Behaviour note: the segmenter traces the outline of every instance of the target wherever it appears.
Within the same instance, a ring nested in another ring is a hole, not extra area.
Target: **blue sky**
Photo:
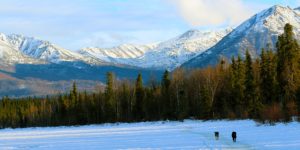
[[[85,47],[109,47],[118,45],[124,43],[143,44],[166,40],[184,32],[190,29],[212,30],[229,26],[236,26],[249,17],[254,14],[273,5],[278,4],[286,6],[295,7],[300,6],[300,1],[296,0],[87,0],[6,0],[0,0],[0,32],[8,34],[13,33],[22,34],[28,36],[33,36],[42,39],[47,40],[69,49],[76,50]]]

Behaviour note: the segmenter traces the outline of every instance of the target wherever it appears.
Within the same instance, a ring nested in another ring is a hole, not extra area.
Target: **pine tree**
[[[232,98],[231,104],[233,112],[239,117],[241,117],[243,114],[245,110],[242,107],[244,97],[244,93],[245,89],[244,82],[245,77],[243,76],[245,75],[244,64],[240,56],[241,55],[239,55],[237,60],[234,59],[234,57],[232,58],[231,71],[231,100]]]
[[[105,118],[109,120],[114,122],[116,119],[116,108],[115,110],[116,102],[115,98],[114,83],[114,76],[112,72],[108,72],[107,75],[107,81],[105,91],[105,109],[104,114],[105,112]]]
[[[236,114],[237,103],[238,99],[235,94],[236,94],[236,87],[237,77],[236,72],[237,68],[236,61],[233,55],[231,59],[230,74],[230,94],[229,99],[230,99],[229,103],[230,109],[232,112],[232,113]]]
[[[245,68],[245,78],[244,82],[245,86],[245,92],[244,90],[245,95],[244,102],[244,108],[249,111],[249,116],[253,118],[258,118],[261,108],[261,104],[256,94],[257,93],[256,88],[254,77],[254,73],[252,65],[253,65],[251,56],[248,50],[246,51]]]
[[[121,108],[120,112],[121,120],[124,121],[129,121],[130,117],[131,109],[131,103],[130,90],[129,86],[127,82],[124,82],[122,85],[121,89],[121,93],[119,99],[120,97],[120,107],[121,105],[120,110]]]
[[[164,119],[171,119],[172,115],[171,105],[170,88],[171,81],[169,76],[169,72],[166,70],[163,75],[161,83],[161,87],[162,95],[161,94],[162,100],[161,99],[162,105],[162,107]]]
[[[261,95],[260,93],[261,98],[264,103],[269,103],[270,99],[269,91],[267,90],[269,90],[268,79],[268,72],[267,55],[266,57],[267,53],[266,55],[265,50],[264,47],[261,52],[260,59],[260,80],[261,78],[260,85],[260,89]]]
[[[77,100],[78,96],[76,82],[73,82],[72,89],[70,93],[70,95],[72,107],[75,105],[76,105]]]
[[[276,73],[276,60],[275,55],[274,55],[272,50],[270,49],[266,51],[263,48],[262,50],[260,60],[260,93],[261,99],[264,104],[270,104],[275,102],[276,100],[277,94],[276,90],[277,92]]]
[[[295,87],[297,82],[295,82],[297,78],[298,69],[299,47],[297,42],[294,38],[293,32],[293,28],[290,24],[286,24],[285,28],[284,29],[284,33],[278,37],[277,47],[278,63],[277,71],[278,75],[279,86],[282,87],[280,91],[280,98],[282,101],[286,100],[290,100],[294,99]]]
[[[137,120],[142,120],[145,113],[144,112],[143,106],[145,93],[144,92],[143,82],[142,75],[140,74],[138,74],[138,76],[136,80],[135,89],[135,108],[134,106],[135,113],[134,111],[135,115],[135,116]]]
[[[286,24],[284,28],[284,33],[278,37],[278,41],[276,45],[277,51],[277,59],[278,57],[277,66],[277,78],[280,89],[279,90],[279,98],[283,106],[283,110],[285,114],[285,119],[289,121],[290,111],[293,111],[288,108],[288,104],[296,99],[296,92],[299,87],[299,46],[293,34],[293,29],[292,25],[288,24]]]
[[[170,73],[166,70],[163,75],[162,82],[161,83],[162,87],[164,90],[169,89],[171,82],[169,74]]]
[[[78,95],[77,94],[77,89],[76,82],[73,82],[73,87],[72,85],[73,89],[72,87],[72,93],[75,97],[76,99]]]
[[[244,94],[245,92],[244,105],[245,105],[244,108],[247,108],[254,99],[255,90],[254,79],[252,64],[252,60],[251,55],[250,55],[248,50],[246,50],[245,69],[245,78],[244,83],[245,87]]]
[[[112,103],[113,91],[114,93],[113,88],[114,80],[114,76],[112,72],[108,72],[107,75],[107,80],[106,85],[105,94],[108,99],[110,103]]]

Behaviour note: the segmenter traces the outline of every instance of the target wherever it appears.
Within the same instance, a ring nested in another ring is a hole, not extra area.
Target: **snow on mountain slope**
[[[82,61],[94,64],[95,63],[100,63],[102,62],[91,57],[85,57],[80,54],[63,48],[51,43],[47,41],[39,40],[35,38],[31,37],[27,37],[20,35],[15,34],[7,35],[1,34],[2,40],[3,43],[14,49],[20,51],[17,53],[21,53],[27,57],[31,57],[32,59],[41,60],[52,63],[57,63],[65,61]]]
[[[5,65],[10,65],[15,63],[19,63],[23,64],[25,63],[29,64],[36,63],[43,63],[42,61],[34,59],[25,55],[21,52],[13,47],[8,43],[7,42],[7,37],[3,34],[0,33],[0,61],[2,66]]]
[[[296,10],[294,10],[288,7],[284,7],[276,5],[257,14],[252,17],[248,20],[243,23],[225,37],[218,43],[214,46],[205,52],[199,55],[193,59],[183,64],[183,67],[204,67],[208,65],[215,65],[219,61],[220,57],[224,57],[229,59],[233,56],[236,56],[240,54],[243,56],[247,48],[253,57],[259,56],[261,49],[266,47],[269,45],[274,48],[276,44],[278,35],[282,34],[286,23],[289,23],[294,26],[294,31],[296,38],[300,39],[300,13]]]
[[[165,42],[159,44],[157,48],[145,54],[140,60],[144,67],[151,68],[156,68],[167,69],[172,70],[199,54],[203,52],[214,45],[230,32],[233,29],[229,28],[228,29],[217,31],[205,31],[191,30],[175,38]]]
[[[86,48],[82,49],[78,52],[71,51],[58,46],[49,42],[30,37],[14,34],[8,35],[0,34],[3,47],[5,45],[6,53],[11,52],[11,56],[6,58],[11,58],[10,63],[31,62],[38,61],[43,61],[49,63],[71,62],[82,61],[88,64],[101,64],[128,65],[136,67],[149,68],[159,70],[167,69],[171,70],[179,66],[190,59],[206,50],[214,45],[232,30],[230,27],[229,29],[217,31],[206,31],[204,32],[196,30],[191,30],[177,37],[167,41],[156,44],[140,45],[125,44],[118,47],[108,48]]]
[[[191,30],[179,36],[168,41],[157,44],[146,45],[142,46],[127,45],[123,45],[110,49],[90,48],[86,48],[79,51],[82,55],[88,56],[92,56],[105,61],[123,64],[141,67],[143,68],[162,69],[167,69],[171,70],[179,66],[186,61],[201,53],[214,45],[233,29],[229,28],[228,29],[217,31],[208,31],[204,32],[196,30]]]
[[[95,57],[102,60],[110,62],[118,62],[118,59],[133,59],[138,58],[142,56],[148,51],[156,47],[157,45],[158,44],[140,45],[124,44],[117,47],[109,48],[94,48],[92,47],[88,48],[84,48],[78,52],[85,56],[90,56]]]
[[[241,34],[249,34],[253,31],[257,32],[267,30],[273,34],[274,34],[278,35],[283,33],[283,30],[286,23],[289,23],[294,26],[296,36],[300,36],[296,33],[299,33],[300,29],[300,17],[297,11],[289,7],[285,7],[277,5],[274,6],[259,13],[245,22],[236,29],[235,28],[234,33],[231,33],[230,36],[233,37],[237,36]]]

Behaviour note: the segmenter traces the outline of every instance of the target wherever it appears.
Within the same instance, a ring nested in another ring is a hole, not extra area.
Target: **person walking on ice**
[[[232,136],[233,142],[236,142],[237,134],[234,130],[232,133]]]
[[[219,140],[219,132],[215,132],[215,139],[218,140]]]

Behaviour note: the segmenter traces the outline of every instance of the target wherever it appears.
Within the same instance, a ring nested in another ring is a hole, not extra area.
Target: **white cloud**
[[[241,1],[243,0],[169,0],[169,2],[173,3],[179,11],[183,18],[189,23],[193,26],[217,26],[225,24],[234,25],[240,23],[252,15],[252,14],[249,8]]]

